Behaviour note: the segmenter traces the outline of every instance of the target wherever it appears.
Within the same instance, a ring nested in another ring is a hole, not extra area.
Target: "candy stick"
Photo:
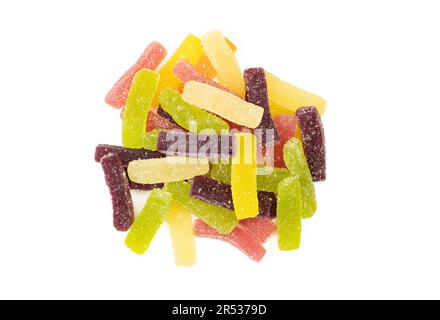
[[[128,93],[134,77],[137,72],[143,68],[152,70],[156,69],[167,54],[166,50],[160,43],[156,42],[151,42],[148,46],[144,51],[138,60],[130,69],[125,72],[108,93],[105,99],[106,103],[116,108],[123,108],[125,105]]]
[[[286,167],[283,156],[284,152],[283,148],[285,143],[290,139],[296,136],[296,133],[300,131],[297,128],[297,119],[294,115],[282,114],[274,117],[274,123],[276,127],[279,134],[279,141],[274,147],[274,163],[275,167],[282,168]]]
[[[113,209],[113,224],[117,231],[127,231],[133,223],[134,217],[134,212],[132,200],[128,183],[128,180],[120,159],[117,154],[110,153],[103,156],[100,160],[105,176],[106,183],[111,194]]]
[[[155,151],[157,151],[157,146],[158,136],[160,132],[160,130],[158,129],[154,129],[154,130],[147,132],[145,136],[145,143],[144,148],[148,150]]]
[[[236,141],[237,145],[236,150],[236,154],[232,157],[231,174],[231,180],[232,196],[236,215],[239,220],[257,216],[259,212],[257,193],[257,180],[256,176],[257,172],[256,151],[256,139],[252,134],[246,133],[241,133],[236,135]]]
[[[209,129],[219,134],[224,130],[229,130],[229,126],[225,121],[214,115],[188,103],[183,101],[180,93],[175,90],[168,88],[164,88],[160,95],[159,101],[163,110],[170,114],[174,121],[183,128],[191,132],[199,133]]]
[[[275,233],[277,229],[277,225],[269,219],[261,218],[251,218],[240,221],[240,226],[245,229],[251,233],[263,244]]]
[[[126,246],[139,255],[143,254],[148,248],[152,240],[160,227],[165,220],[172,200],[172,195],[164,190],[156,189],[151,192],[151,193],[139,215],[133,224],[127,235],[125,242]]]
[[[324,181],[326,178],[326,163],[325,140],[324,131],[320,116],[316,108],[314,107],[304,107],[297,110],[297,115],[299,122],[302,135],[302,139],[304,150],[311,173],[314,181]]]
[[[174,200],[171,204],[167,220],[173,245],[173,248],[176,266],[193,266],[196,262],[196,255],[194,234],[192,220],[190,213],[175,201]]]
[[[172,123],[157,114],[157,109],[151,109],[148,115],[147,126],[147,131],[151,131],[155,129],[166,129],[168,130],[177,129],[181,128],[179,126]]]
[[[199,200],[195,199],[190,196],[190,187],[189,183],[182,181],[166,184],[164,189],[173,194],[173,199],[194,215],[201,219],[210,226],[222,234],[229,234],[238,224],[236,217],[234,212],[221,207],[215,206]]]
[[[231,184],[231,164],[229,163],[224,163],[218,162],[220,163],[216,163],[212,164],[211,169],[209,176],[212,178],[225,184]]]
[[[159,81],[159,77],[158,73],[146,69],[142,69],[136,73],[129,91],[125,109],[124,109],[122,125],[122,143],[124,147],[135,148],[143,148],[144,144],[144,137],[147,127],[147,119],[152,99],[155,93]]]
[[[130,180],[136,183],[147,184],[151,184],[178,181],[190,179],[198,175],[206,174],[209,170],[209,163],[207,159],[200,159],[194,158],[192,159],[184,157],[165,157],[167,158],[140,160],[130,162],[128,168],[128,173]]]
[[[227,242],[236,247],[250,258],[256,262],[260,262],[265,255],[266,251],[262,246],[255,236],[243,228],[237,227],[228,235],[221,234],[212,228],[201,220],[196,220],[194,226],[194,231],[196,236],[206,238],[216,239],[221,240]]]
[[[301,188],[300,182],[294,177],[288,177],[280,183],[278,187],[277,214],[278,238],[278,246],[280,250],[294,250],[299,248],[301,236],[301,213],[302,209]]]
[[[180,128],[181,128],[175,121],[171,115],[167,112],[159,105],[158,109],[157,110],[157,114],[168,121],[169,122],[175,125]]]
[[[294,86],[276,77],[270,73],[266,71],[266,76],[269,98],[277,106],[281,107],[285,110],[295,113],[298,108],[311,105],[315,106],[319,111],[321,115],[324,113],[326,106],[326,101],[322,98],[316,95]]]
[[[264,109],[251,103],[247,102],[232,94],[209,85],[194,81],[190,81],[185,86],[182,96],[183,100],[198,107],[218,115],[225,119],[240,125],[250,128],[256,128],[261,122],[264,113]]]
[[[157,158],[163,158],[164,156],[163,154],[158,152],[142,149],[134,149],[111,145],[101,144],[96,147],[95,154],[95,161],[100,162],[103,157],[111,153],[117,154],[119,156],[122,166],[127,167],[129,162],[135,160]]]
[[[239,95],[243,97],[244,95],[244,82],[240,67],[233,52],[227,43],[220,31],[214,30],[202,37],[202,41],[203,49],[217,73],[217,77],[220,83]]]
[[[161,68],[159,72],[160,76],[160,81],[158,87],[157,93],[154,98],[152,104],[153,106],[157,106],[159,99],[159,94],[163,88],[167,87],[175,89],[178,89],[181,84],[180,80],[177,79],[172,71],[177,62],[184,59],[193,64],[195,64],[201,57],[203,53],[203,48],[202,48],[200,39],[190,34],[184,40],[172,56],[165,65]]]
[[[250,102],[263,108],[264,110],[263,116],[260,125],[256,129],[261,129],[261,139],[259,139],[259,144],[273,143],[278,141],[279,139],[277,131],[273,121],[269,107],[269,101],[265,73],[263,68],[249,68],[244,71],[245,90],[246,92],[245,97],[246,101]],[[273,135],[272,139],[269,139],[269,136],[267,130],[271,130]]]

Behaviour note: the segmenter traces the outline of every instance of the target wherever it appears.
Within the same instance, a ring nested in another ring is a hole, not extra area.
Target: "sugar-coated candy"
[[[302,203],[302,210],[301,212],[302,218],[309,218],[313,216],[317,209],[317,205],[315,195],[315,190],[312,177],[305,157],[301,143],[297,138],[293,138],[284,145],[284,158],[288,169],[299,181],[301,185]]]
[[[157,159],[137,160],[130,162],[128,168],[128,173],[130,180],[136,183],[147,184],[151,184],[185,180],[193,178],[195,176],[207,174],[209,170],[209,163],[207,159],[199,158],[171,157]]]
[[[105,155],[100,159],[103,170],[104,171],[105,179],[111,195],[113,208],[113,224],[117,231],[127,231],[133,223],[134,217],[134,210],[127,177],[126,176],[125,170],[118,155],[114,153],[110,153]]]
[[[215,78],[217,74],[216,70],[215,70],[206,54],[204,53],[203,52],[202,56],[196,64],[194,65],[196,70],[202,74],[202,75],[211,80]],[[237,49],[237,48],[229,39],[225,38],[227,42],[233,53],[235,53]]]
[[[228,209],[234,210],[234,206],[232,198],[232,193],[231,186],[206,176],[198,176],[193,179],[191,186],[190,195],[194,198],[218,206]],[[276,214],[276,198],[275,194],[264,192],[258,192],[259,216],[268,218]]]
[[[157,140],[157,150],[169,156],[186,156],[194,158],[207,158],[214,162],[230,158],[233,154],[233,135],[202,134],[186,133],[185,132],[173,131],[166,132],[164,131],[160,131]]]
[[[213,163],[209,174],[210,177],[221,182],[225,184],[231,184],[231,164],[229,163],[225,163],[220,162],[216,163]]]
[[[176,78],[173,72],[173,69],[177,62],[184,59],[193,64],[194,64],[200,59],[203,54],[203,48],[200,39],[191,34],[187,36],[167,62],[159,71],[160,77],[160,81],[158,87],[157,93],[153,100],[153,106],[157,106],[159,99],[159,94],[163,88],[167,87],[175,89],[178,89],[181,84],[180,80]]]
[[[326,178],[326,161],[325,140],[324,131],[319,112],[315,107],[303,107],[298,109],[296,114],[298,119],[302,135],[302,140],[305,156],[306,156],[310,171],[315,182],[320,181],[324,181]]]
[[[120,79],[116,82],[105,98],[106,103],[116,108],[123,108],[125,105],[128,93],[134,77],[137,72],[143,68],[153,70],[157,68],[166,55],[167,53],[166,49],[158,42],[151,42],[134,65],[122,75]]]
[[[233,52],[221,32],[217,30],[213,30],[202,37],[202,43],[203,49],[217,73],[217,77],[220,83],[233,91],[243,98],[244,94],[244,80],[237,60]]]
[[[274,118],[274,123],[276,127],[279,134],[279,141],[274,147],[274,166],[280,168],[285,168],[286,166],[284,162],[283,153],[284,144],[290,139],[296,135],[297,129],[297,120],[295,116],[287,114],[280,114]]]
[[[155,151],[157,151],[157,146],[158,136],[160,131],[159,129],[155,129],[151,131],[150,131],[145,134],[145,143],[144,148],[148,150]]]
[[[264,113],[264,109],[251,103],[245,101],[230,93],[200,82],[190,81],[185,86],[182,96],[183,100],[198,107],[218,115],[225,119],[240,125],[250,128],[256,128],[261,122]]]
[[[223,234],[228,234],[239,224],[233,211],[198,200],[190,196],[190,186],[188,182],[180,181],[176,182],[167,183],[164,189],[173,194],[173,200],[177,202],[190,212],[219,232]]]
[[[239,220],[254,217],[258,215],[259,211],[257,192],[257,180],[256,143],[255,135],[248,133],[240,133],[236,135],[236,147],[235,154],[232,158],[231,171],[231,180],[232,196],[236,215]]]
[[[150,194],[145,205],[134,222],[127,235],[125,242],[126,246],[136,253],[141,255],[147,250],[152,240],[160,227],[165,220],[167,216],[172,199],[172,195],[170,193],[160,189],[154,189]]]
[[[265,72],[263,68],[249,68],[244,71],[245,91],[245,99],[249,102],[261,107],[264,109],[262,120],[260,124],[256,129],[261,129],[261,138],[259,139],[261,144],[272,143],[277,142],[279,139],[277,131],[273,121],[269,107],[269,102]],[[265,130],[271,130],[272,134],[272,139],[269,139],[268,131]]]
[[[181,128],[177,125],[170,122],[159,115],[158,116],[157,111],[158,109],[152,108],[149,113],[148,115],[147,122],[147,131],[151,131],[155,129],[166,129],[170,130],[174,129],[178,129]]]
[[[290,84],[276,77],[270,73],[266,71],[266,76],[269,98],[272,101],[278,106],[293,113],[295,113],[298,108],[311,105],[315,106],[319,111],[321,115],[324,113],[326,106],[326,101],[322,98]]]
[[[168,215],[167,220],[173,245],[174,257],[176,266],[193,266],[196,262],[196,254],[194,234],[192,219],[191,214],[183,207],[176,202],[172,201]]]
[[[216,239],[221,240],[227,242],[236,247],[253,260],[260,263],[266,252],[264,248],[254,235],[245,229],[240,227],[236,227],[231,233],[227,235],[221,234],[201,220],[196,220],[194,224],[194,231],[196,236],[206,238]]]
[[[159,105],[159,107],[157,109],[157,114],[168,121],[169,122],[179,127],[180,127],[175,121],[171,115],[167,112]]]
[[[170,88],[164,88],[161,93],[159,100],[162,108],[173,118],[175,122],[183,128],[191,132],[198,133],[208,130],[211,130],[219,134],[224,130],[229,130],[229,126],[225,121],[214,115],[182,100],[182,97],[180,93]]]
[[[217,82],[214,81],[206,77],[197,70],[192,64],[185,60],[182,60],[177,63],[174,68],[173,71],[176,77],[184,84],[190,81],[195,81],[207,84],[229,92],[235,94],[235,93],[230,90],[226,87]]]
[[[156,91],[159,80],[159,74],[155,72],[146,69],[142,69],[137,72],[133,80],[132,85],[129,91],[126,104],[123,115],[122,128],[122,143],[124,147],[133,148],[143,148],[144,144],[144,137],[147,127],[147,119],[152,99]]]
[[[299,248],[301,237],[301,213],[302,209],[301,188],[299,180],[293,176],[285,179],[278,185],[277,202],[277,217],[278,239],[278,246],[280,250],[294,250]]]
[[[250,219],[240,220],[240,226],[247,230],[251,233],[263,244],[275,233],[277,229],[277,225],[269,219],[263,218],[248,218]]]
[[[153,184],[140,184],[133,182],[129,180],[129,188],[132,190],[146,191],[150,191],[154,189],[160,189],[164,187],[164,185],[163,183]]]
[[[281,181],[290,176],[290,174],[288,170],[281,168],[268,168],[269,172],[266,174],[261,174],[257,175],[257,184],[258,190],[274,193],[276,193],[278,188],[278,185]]]
[[[121,163],[123,167],[127,167],[129,163],[134,160],[146,159],[157,158],[161,158],[165,156],[161,153],[144,149],[135,149],[118,146],[103,144],[99,144],[95,150],[95,161],[100,162],[103,157],[111,153],[117,154],[119,156]]]

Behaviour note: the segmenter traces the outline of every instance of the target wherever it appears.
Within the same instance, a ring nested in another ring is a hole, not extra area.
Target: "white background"
[[[156,1],[0,1],[0,88],[1,120],[0,288],[0,298],[187,298],[269,298],[440,298],[440,256],[439,156],[440,12],[437,1]],[[302,247],[298,252],[278,252],[275,238],[265,246],[269,252],[261,264],[254,263],[234,248],[214,240],[197,240],[198,264],[193,268],[175,268],[168,229],[162,228],[146,255],[139,257],[124,247],[124,235],[113,230],[111,219],[111,203],[100,166],[93,161],[94,146],[99,143],[120,144],[120,122],[118,112],[103,103],[104,96],[113,83],[136,59],[150,40],[160,40],[171,53],[188,32],[201,36],[212,28],[221,29],[238,47],[238,58],[243,68],[261,66],[295,84],[325,97],[329,104],[324,118],[328,155],[328,181],[317,185],[319,210],[314,218],[304,222]]]

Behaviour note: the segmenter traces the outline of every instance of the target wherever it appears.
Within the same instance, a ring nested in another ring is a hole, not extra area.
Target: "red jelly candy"
[[[284,161],[283,156],[283,152],[284,144],[289,140],[295,136],[297,124],[297,120],[295,116],[285,114],[281,114],[274,118],[274,123],[277,129],[279,137],[279,141],[274,147],[274,163],[275,167],[286,167]]]
[[[150,131],[156,129],[172,130],[173,129],[181,129],[179,126],[170,122],[164,118],[162,116],[158,115],[156,110],[150,110],[149,115],[148,113],[147,127],[147,131]]]
[[[263,218],[249,218],[251,219],[240,220],[240,225],[251,233],[263,244],[275,233],[277,229],[277,225],[269,219]]]

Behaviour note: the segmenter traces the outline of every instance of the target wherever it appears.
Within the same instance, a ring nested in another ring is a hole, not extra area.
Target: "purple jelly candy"
[[[95,156],[95,161],[98,162],[106,155],[113,153],[118,155],[122,164],[122,166],[127,167],[129,162],[134,160],[156,158],[161,158],[165,156],[158,151],[152,151],[144,149],[135,149],[127,148],[120,146],[101,144],[96,147]]]
[[[128,231],[134,220],[134,212],[131,194],[130,191],[128,179],[121,161],[118,155],[114,153],[110,153],[101,157],[101,163],[104,173],[106,182],[111,195],[113,208],[113,224],[117,231]]]
[[[264,109],[263,117],[261,123],[255,130],[255,134],[259,144],[265,144],[279,142],[279,137],[270,112],[269,106],[269,102],[266,79],[264,68],[249,68],[244,71],[245,91],[245,100],[259,106]]]
[[[169,156],[205,157],[211,160],[228,159],[233,155],[233,135],[201,134],[188,133],[177,131],[162,131],[158,133],[157,150]]]
[[[175,121],[169,113],[164,110],[160,105],[157,110],[157,114],[159,115],[171,123],[172,123],[180,127]]]
[[[196,176],[193,180],[190,191],[190,195],[195,198],[217,206],[223,207],[227,209],[234,210],[231,186],[205,176]],[[259,209],[259,216],[261,217],[272,218],[276,216],[276,196],[274,193],[258,191]]]
[[[153,184],[142,184],[136,183],[130,180],[128,176],[127,170],[125,170],[129,181],[129,187],[131,190],[135,190],[150,191],[157,188],[160,189],[161,189],[165,186],[164,185],[163,183]]]
[[[314,182],[326,180],[326,161],[325,140],[324,131],[320,115],[315,107],[303,107],[296,110],[296,115],[299,121],[302,136],[302,140],[305,154],[313,180]]]

